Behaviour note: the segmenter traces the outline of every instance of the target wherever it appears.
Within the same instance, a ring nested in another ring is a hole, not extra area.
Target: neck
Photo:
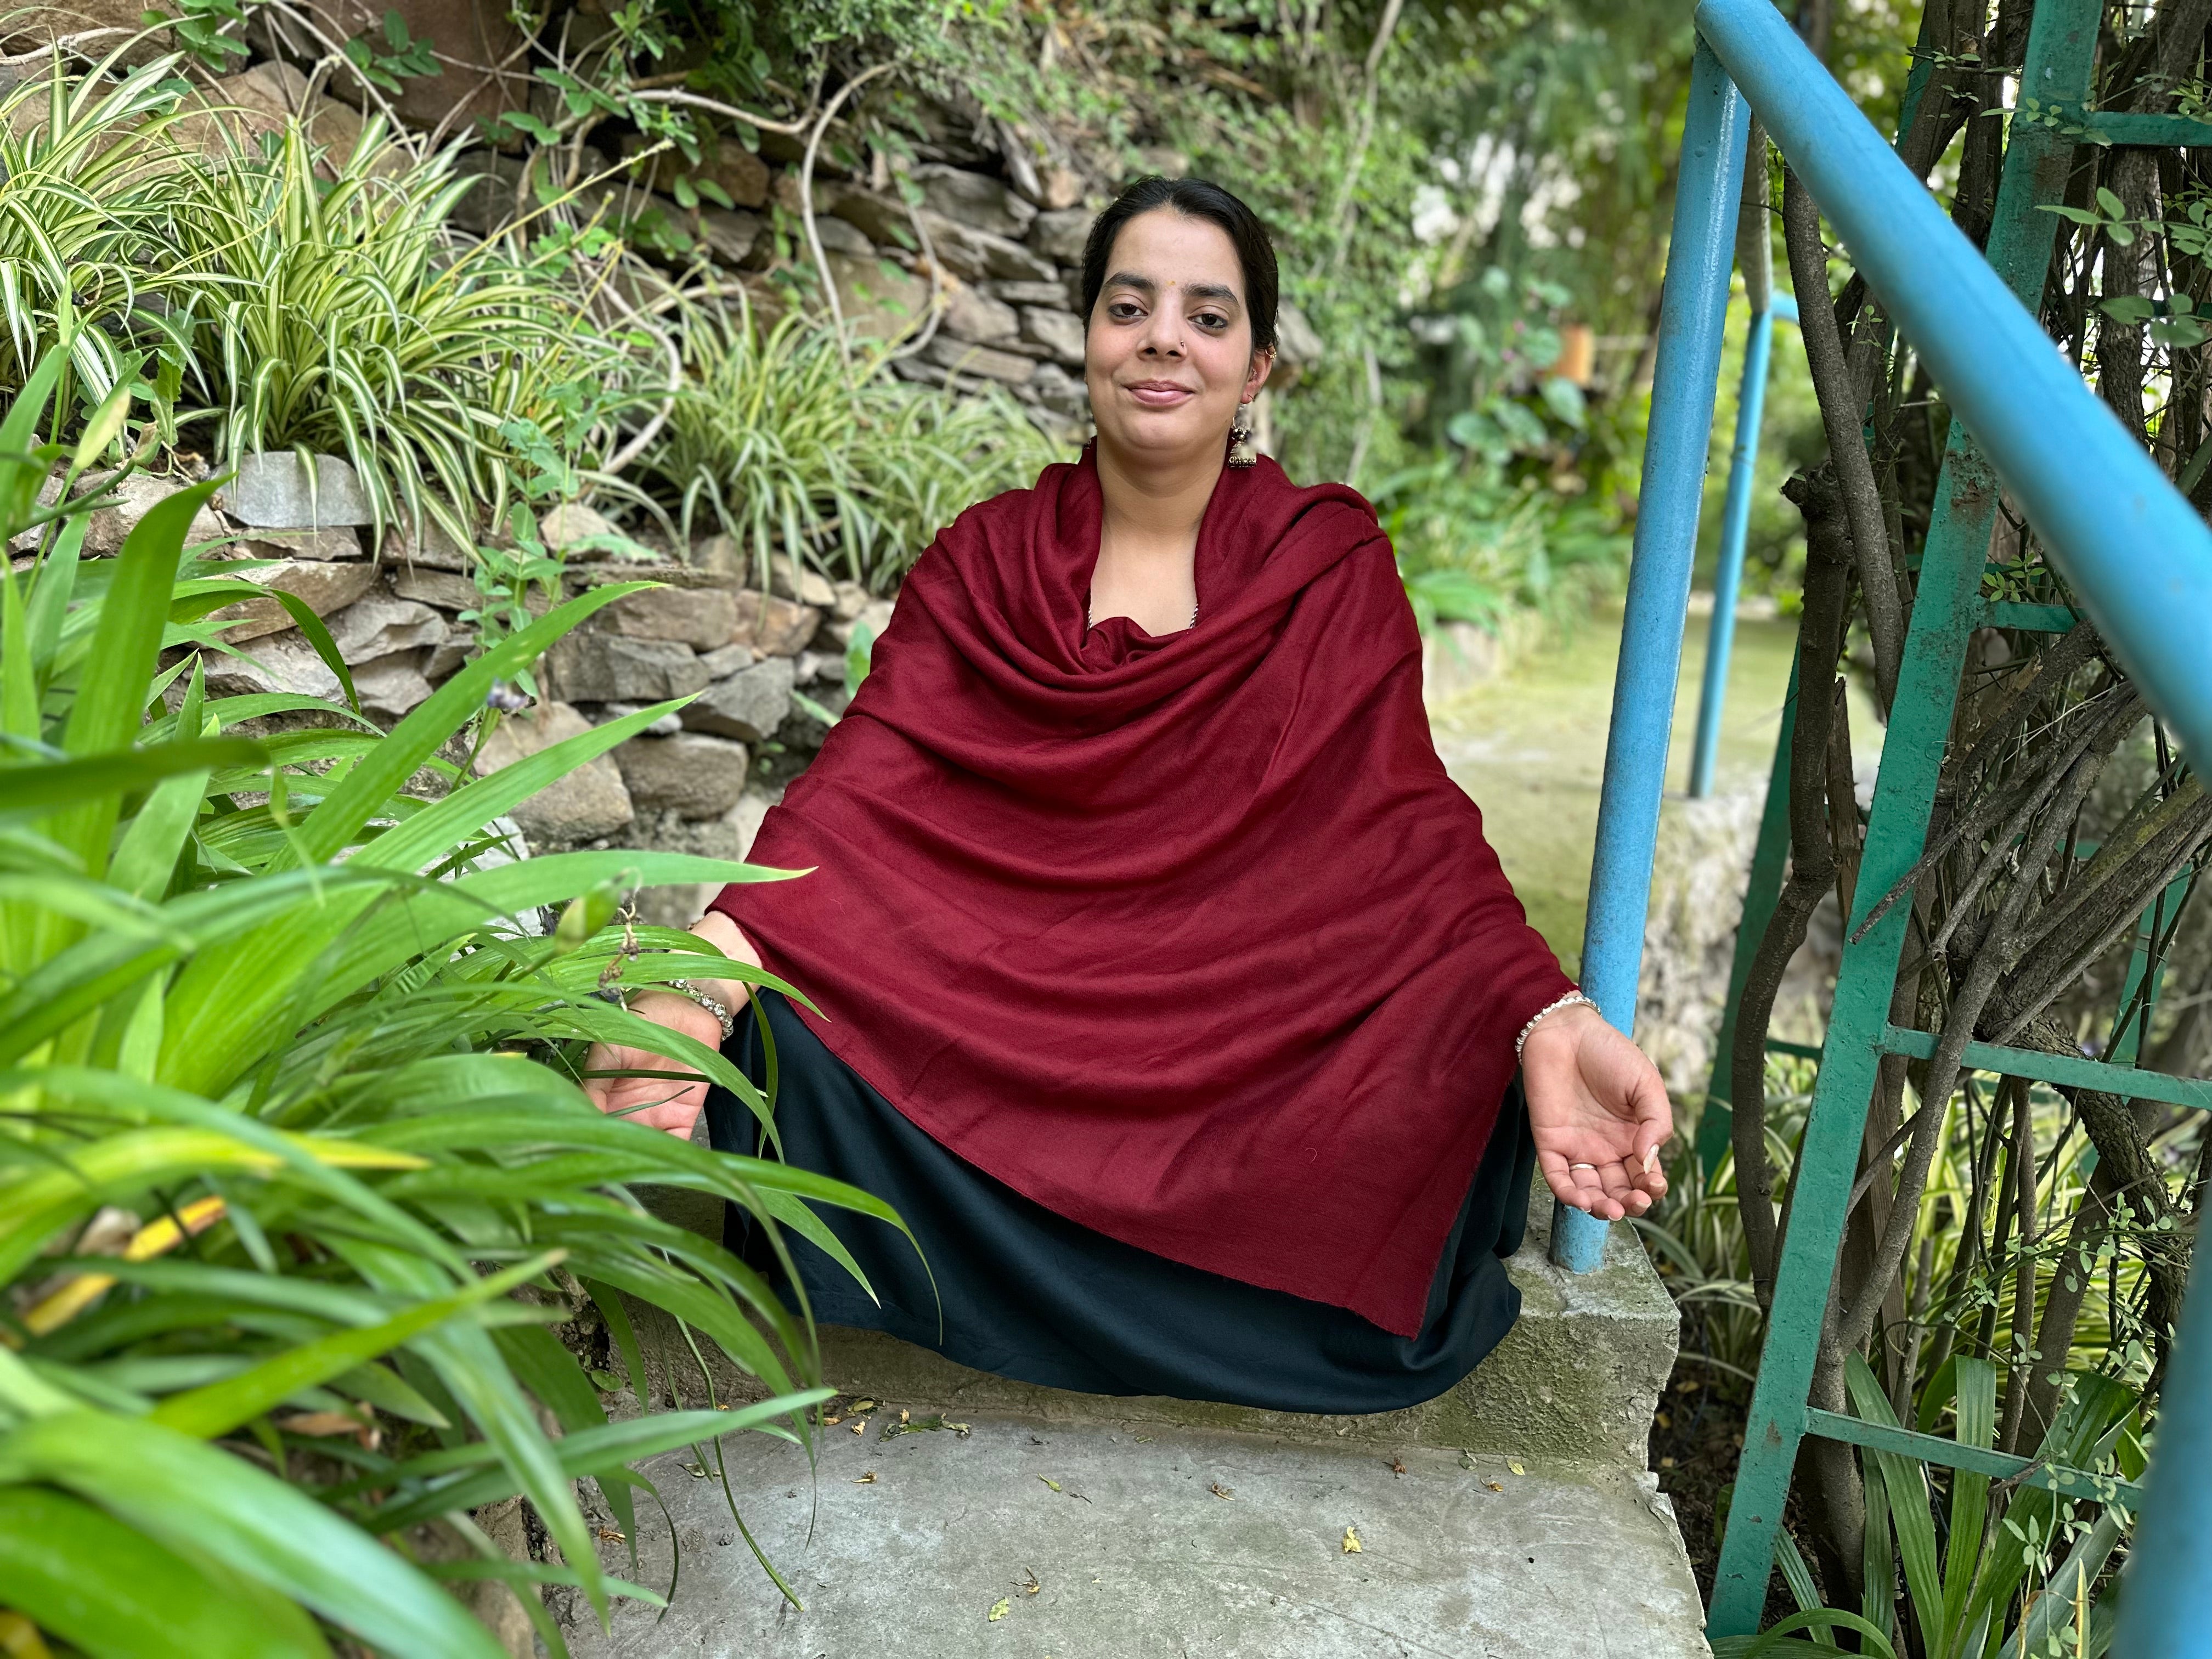
[[[1094,450],[1103,498],[1102,548],[1136,554],[1174,550],[1188,556],[1195,544],[1199,526],[1225,464],[1225,449],[1209,444],[1198,452],[1161,459],[1126,454],[1110,447],[1102,438]]]

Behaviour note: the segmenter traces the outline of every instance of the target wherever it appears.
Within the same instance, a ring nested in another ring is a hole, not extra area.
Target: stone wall
[[[563,738],[658,702],[698,694],[690,703],[517,808],[514,816],[533,850],[629,845],[742,858],[766,808],[818,748],[828,726],[805,702],[832,716],[845,706],[848,652],[862,629],[872,639],[888,624],[893,602],[780,562],[768,592],[744,585],[737,544],[720,535],[700,543],[684,562],[575,564],[563,580],[571,596],[599,584],[647,579],[666,586],[618,599],[558,643],[538,668],[538,704],[505,720],[476,760],[479,773],[497,770]],[[192,540],[221,544],[214,556],[257,562],[244,579],[301,599],[321,618],[348,667],[363,713],[387,726],[407,714],[468,659],[478,640],[472,616],[484,604],[464,552],[436,532],[370,549],[368,507],[350,468],[336,458],[320,457],[311,502],[307,470],[289,453],[253,457],[194,520]],[[207,686],[216,695],[283,692],[343,702],[337,678],[273,594],[216,611],[222,641],[240,653],[207,656]],[[113,503],[94,513],[84,545],[88,556],[112,556],[143,513],[181,482],[137,476],[126,481]],[[569,506],[544,518],[548,541],[574,544],[610,528],[589,508]],[[676,890],[651,896],[652,921],[690,922],[702,896]],[[277,716],[276,725],[313,723],[315,716]]]

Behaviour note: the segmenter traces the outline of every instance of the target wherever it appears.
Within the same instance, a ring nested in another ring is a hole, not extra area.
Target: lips
[[[1131,384],[1126,388],[1133,399],[1143,407],[1164,409],[1176,407],[1196,396],[1195,389],[1176,383],[1158,380]]]

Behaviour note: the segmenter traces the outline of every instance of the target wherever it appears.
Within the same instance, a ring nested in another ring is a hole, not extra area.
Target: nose
[[[1171,313],[1170,307],[1164,306],[1154,309],[1148,320],[1145,334],[1139,347],[1140,354],[1179,359],[1184,353],[1180,316]]]

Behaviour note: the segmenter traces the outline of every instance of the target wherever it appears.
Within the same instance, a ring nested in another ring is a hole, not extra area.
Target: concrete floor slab
[[[669,1613],[623,1603],[606,1636],[593,1623],[573,1633],[576,1659],[1550,1659],[1568,1653],[1647,1659],[1705,1656],[1699,1601],[1671,1512],[1647,1476],[1603,1466],[1524,1459],[1407,1446],[1395,1452],[1135,1424],[1056,1423],[976,1416],[970,1429],[882,1437],[899,1403],[890,1400],[857,1437],[844,1424],[822,1431],[818,1478],[801,1447],[751,1433],[726,1443],[730,1484],[750,1528],[805,1607],[789,1607],[750,1556],[718,1482],[690,1474],[680,1455],[644,1465],[672,1512],[682,1568]],[[652,1503],[640,1499],[643,1582],[669,1583],[671,1540]],[[611,1543],[606,1565],[627,1573],[626,1550]]]

